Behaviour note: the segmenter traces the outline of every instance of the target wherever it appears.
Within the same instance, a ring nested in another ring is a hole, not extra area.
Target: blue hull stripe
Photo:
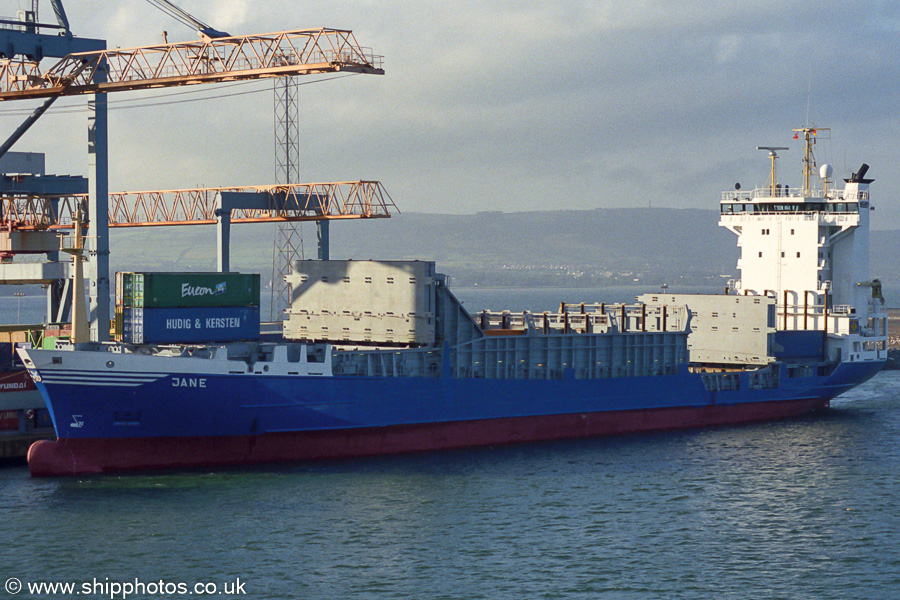
[[[753,389],[743,384],[739,390],[708,392],[704,387],[700,375],[686,372],[664,376],[583,380],[522,380],[423,378],[315,377],[234,375],[170,374],[141,383],[131,372],[119,380],[107,376],[89,381],[44,376],[38,386],[51,408],[59,438],[179,437],[238,436],[271,433],[385,427],[552,415],[734,405],[775,401],[827,400],[872,377],[884,363],[843,363],[830,376],[783,378],[779,388]]]

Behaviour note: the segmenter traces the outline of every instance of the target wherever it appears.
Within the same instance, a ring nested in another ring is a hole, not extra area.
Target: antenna
[[[771,160],[770,187],[772,196],[775,196],[776,178],[776,159],[778,158],[777,151],[784,150],[789,150],[789,147],[757,147],[756,150],[765,150],[769,152],[769,156]]]
[[[808,84],[807,103],[806,120],[806,124],[807,128],[810,127],[810,120],[809,113],[810,115],[811,93],[811,60],[808,65]]]
[[[799,140],[799,134],[803,133],[804,138],[805,150],[803,161],[804,165],[803,172],[803,194],[808,196],[810,188],[810,176],[815,173],[816,166],[816,162],[813,150],[819,132],[826,131],[830,132],[830,128],[808,127],[793,130],[795,133],[794,138]]]

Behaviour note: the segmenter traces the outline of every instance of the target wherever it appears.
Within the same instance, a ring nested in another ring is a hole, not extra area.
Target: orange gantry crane
[[[221,218],[220,213],[229,202],[246,198],[245,206],[231,207],[230,223],[257,223],[281,221],[311,221],[323,218],[340,219],[388,218],[397,207],[380,181],[356,181],[257,186],[192,188],[186,189],[119,192],[109,194],[108,222],[110,227],[132,227],[216,224]],[[6,220],[15,222],[18,230],[31,231],[71,229],[75,218],[87,210],[88,194],[36,195],[10,193],[0,198],[0,212]]]
[[[108,340],[109,304],[108,227],[200,223],[217,222],[226,235],[224,253],[220,236],[219,268],[227,271],[227,229],[233,211],[249,211],[236,216],[235,223],[257,220],[323,220],[340,218],[389,217],[393,203],[378,182],[293,185],[281,190],[216,188],[111,195],[108,190],[107,92],[158,88],[288,76],[345,72],[383,75],[382,57],[359,45],[350,30],[322,28],[243,36],[208,37],[197,41],[168,43],[125,49],[106,49],[106,41],[73,37],[60,0],[52,0],[59,25],[44,25],[25,19],[17,29],[0,29],[0,100],[47,99],[0,149],[1,156],[59,96],[89,94],[88,151],[89,175],[87,201],[88,235],[96,245],[88,254],[90,285],[91,338],[98,341]],[[67,225],[59,210],[68,206],[70,223],[83,199],[18,192],[4,194],[1,217],[8,229],[12,223],[18,228],[46,228]],[[341,193],[354,198],[381,198],[387,201],[341,204]],[[40,66],[44,57],[59,59],[45,70]],[[346,213],[340,206],[357,208]],[[49,27],[53,34],[42,33]]]
[[[219,270],[229,271],[229,232],[231,223],[252,223],[381,218],[388,218],[398,209],[380,181],[356,181],[237,187],[217,187],[165,190],[120,192],[109,194],[108,227],[173,226],[215,224],[218,229],[217,263]],[[28,240],[36,252],[53,246],[53,241],[37,242],[35,234],[55,236],[58,229],[72,229],[79,215],[87,214],[88,194],[72,194],[39,196],[9,193],[0,198],[0,211],[6,223],[15,223],[16,232],[32,232],[20,239]]]
[[[0,101],[158,88],[274,77],[344,72],[383,74],[382,57],[374,55],[371,49],[359,46],[351,30],[320,28],[243,36],[234,36],[179,43],[169,43],[124,49],[102,50],[69,54],[45,71],[41,71],[39,63],[22,56],[0,62]]]

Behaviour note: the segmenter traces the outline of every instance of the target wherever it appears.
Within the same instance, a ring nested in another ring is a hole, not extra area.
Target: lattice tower
[[[276,171],[276,182],[286,184],[299,182],[299,95],[296,77],[277,78],[274,83],[274,120]],[[283,311],[290,305],[290,287],[284,279],[290,274],[291,261],[304,258],[303,238],[300,222],[281,222],[276,224],[273,246],[272,293],[270,315],[271,320],[282,320]]]

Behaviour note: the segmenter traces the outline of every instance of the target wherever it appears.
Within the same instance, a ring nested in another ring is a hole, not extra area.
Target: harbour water
[[[687,598],[879,599],[897,597],[900,587],[900,520],[895,499],[900,493],[900,372],[887,372],[833,402],[829,412],[781,422],[610,438],[506,446],[388,457],[258,467],[32,480],[24,466],[0,468],[0,582],[19,581],[24,589],[10,598],[76,597],[72,594],[29,593],[29,585],[51,582],[75,584],[81,598],[187,598],[198,584],[224,598],[321,599],[372,598],[522,599],[527,598]],[[187,592],[157,593],[147,584],[184,584]],[[145,585],[127,596],[121,584]]]
[[[263,467],[60,479],[30,479],[25,467],[0,468],[0,580],[16,577],[25,584],[39,582],[169,582],[226,584],[243,581],[246,594],[223,597],[280,598],[751,598],[879,599],[895,597],[900,587],[900,521],[895,500],[900,492],[900,372],[886,372],[835,402],[830,412],[784,422],[612,438],[508,446],[379,458]],[[79,597],[114,598],[101,587]],[[178,593],[127,597],[181,597]],[[53,597],[28,594],[27,587],[15,597]]]

